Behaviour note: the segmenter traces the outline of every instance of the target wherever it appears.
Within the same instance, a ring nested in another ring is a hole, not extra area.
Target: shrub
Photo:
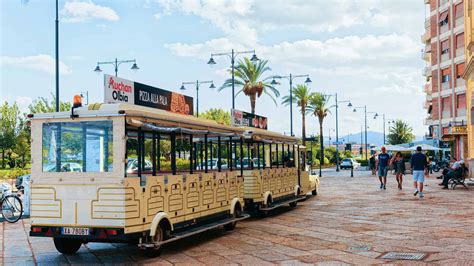
[[[0,171],[0,180],[16,179],[19,176],[25,175],[30,173],[30,170],[26,169],[15,168],[8,170]]]
[[[361,166],[368,166],[368,161],[364,159],[357,159],[355,160],[361,164]]]

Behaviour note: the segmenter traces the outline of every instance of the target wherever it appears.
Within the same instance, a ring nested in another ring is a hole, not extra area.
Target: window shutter
[[[465,46],[464,43],[464,33],[462,33],[456,36],[456,48],[460,48]]]
[[[455,14],[456,19],[464,16],[464,8],[463,3],[459,3],[461,4],[456,5],[455,10],[456,16]]]
[[[444,69],[442,71],[442,76],[449,75],[450,73],[450,69],[448,68]]]
[[[458,64],[456,67],[456,70],[457,76],[462,76],[464,74],[465,68],[465,63],[460,63],[462,64]]]
[[[444,111],[449,111],[451,106],[450,105],[450,97],[445,97],[447,98],[443,98],[442,101],[442,106],[443,104],[442,109]]]
[[[441,51],[443,51],[447,49],[449,49],[449,39],[448,39],[444,41],[442,41],[441,46]]]
[[[439,22],[441,22],[445,20],[446,20],[446,19],[448,16],[448,11],[446,11],[442,13],[439,18]]]
[[[466,94],[460,94],[458,95],[457,96],[457,108],[466,108]]]

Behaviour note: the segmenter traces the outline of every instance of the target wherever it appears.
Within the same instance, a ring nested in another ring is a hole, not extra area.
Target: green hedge
[[[19,176],[25,175],[30,173],[30,170],[28,169],[13,168],[15,169],[1,170],[0,171],[0,180],[16,179]]]
[[[368,166],[368,160],[362,159],[357,159],[355,160],[361,164],[361,166]]]

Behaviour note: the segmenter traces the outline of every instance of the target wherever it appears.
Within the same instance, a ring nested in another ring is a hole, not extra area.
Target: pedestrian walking
[[[392,162],[392,163],[396,177],[396,178],[398,185],[398,189],[402,190],[403,176],[404,175],[405,175],[406,168],[405,170],[405,164],[401,152],[397,152]]]
[[[386,189],[387,177],[388,169],[390,161],[390,155],[386,152],[386,148],[383,146],[381,149],[381,153],[378,155],[377,170],[379,178],[380,184],[380,189]]]
[[[372,175],[376,175],[376,154],[373,154],[369,159],[370,168],[372,172]]]
[[[415,196],[419,194],[419,198],[423,198],[424,197],[423,190],[423,185],[425,177],[424,173],[427,166],[427,159],[426,155],[422,153],[422,149],[419,145],[416,150],[416,153],[412,155],[411,160],[411,169],[413,174],[414,186],[415,190],[414,195]]]

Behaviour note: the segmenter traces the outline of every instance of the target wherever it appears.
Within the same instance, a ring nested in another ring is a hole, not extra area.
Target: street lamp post
[[[180,90],[184,90],[186,89],[184,85],[191,85],[195,84],[196,86],[196,117],[199,117],[199,86],[202,84],[211,84],[209,88],[213,89],[214,88],[215,88],[214,84],[212,80],[206,81],[201,81],[197,80],[194,82],[183,82],[181,88],[180,86]]]
[[[364,106],[358,107],[354,107],[354,110],[352,111],[356,112],[357,109],[364,109],[365,133],[365,145],[364,143],[365,149],[365,159],[367,162],[368,158],[368,154],[367,131],[367,114],[375,114],[374,118],[375,118],[379,115],[375,112],[367,112],[367,109],[365,104]]]
[[[231,63],[232,83],[232,109],[235,109],[235,78],[234,73],[235,61],[236,57],[240,54],[248,54],[253,53],[253,55],[250,60],[253,62],[259,61],[258,57],[256,55],[255,50],[247,51],[241,51],[237,52],[232,49],[231,52],[225,53],[211,53],[211,56],[207,64],[211,65],[215,65],[216,63],[214,59],[214,56],[227,56],[231,59]]]
[[[383,115],[383,142],[385,146],[386,144],[386,121],[385,112]],[[390,127],[390,124],[395,122],[394,120],[389,118],[388,121],[389,119],[388,123]]]
[[[55,31],[55,58],[56,56],[55,65],[55,72],[56,98],[56,112],[60,112],[59,95],[59,35],[59,29],[58,8],[58,0],[56,0],[55,6],[56,8]]]
[[[339,103],[348,103],[347,107],[352,107],[352,105],[350,101],[348,100],[342,101],[338,101],[337,93],[334,94],[335,98],[335,105],[331,106],[330,107],[330,108],[335,107],[336,111],[336,152],[336,171],[338,172],[340,171],[339,164],[339,145],[338,126],[338,111]],[[331,94],[330,96],[332,96]]]
[[[290,92],[290,132],[291,136],[294,136],[293,129],[293,113],[292,109],[293,99],[292,90],[293,80],[297,78],[304,77],[306,77],[305,83],[308,84],[312,82],[308,74],[302,75],[292,75],[291,73],[287,76],[274,76],[273,75],[271,84],[273,85],[277,85],[279,83],[274,79],[282,79],[284,78],[289,80]]]
[[[115,57],[115,61],[111,61],[97,62],[97,67],[93,70],[98,73],[102,71],[100,67],[100,65],[109,64],[114,66],[115,74],[116,78],[118,75],[118,68],[121,64],[126,63],[133,63],[131,69],[137,71],[139,68],[136,63],[136,61],[135,59],[127,60],[119,60],[116,58]]]

